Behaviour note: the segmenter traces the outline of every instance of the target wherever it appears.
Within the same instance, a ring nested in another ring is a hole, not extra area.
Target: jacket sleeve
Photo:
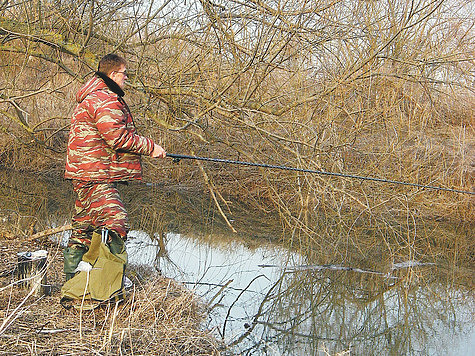
[[[112,101],[105,103],[98,108],[95,115],[96,122],[96,126],[100,134],[107,144],[113,149],[117,151],[125,151],[138,154],[147,155],[151,155],[154,148],[154,144],[153,140],[137,134],[134,127],[128,127],[126,123],[127,117],[125,113],[121,110],[122,105],[117,101]]]

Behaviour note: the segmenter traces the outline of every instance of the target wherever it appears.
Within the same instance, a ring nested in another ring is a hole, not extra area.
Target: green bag
[[[95,244],[91,242],[91,247],[94,246],[92,253],[96,259],[91,264],[93,269],[88,272],[82,271],[78,273],[64,284],[61,290],[61,304],[67,308],[66,302],[71,300],[106,301],[113,298],[120,299],[124,296],[123,278],[127,261],[127,253],[124,248],[117,249],[120,253],[113,254],[105,243]],[[91,303],[88,303],[87,309],[90,309]],[[93,240],[98,237],[93,236]],[[102,237],[98,234],[99,239]]]

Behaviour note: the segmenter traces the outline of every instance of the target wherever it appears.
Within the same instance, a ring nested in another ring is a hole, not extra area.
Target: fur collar
[[[105,74],[101,72],[97,71],[95,74],[95,75],[103,80],[109,89],[120,97],[123,97],[125,94],[123,90],[119,87],[119,85]]]

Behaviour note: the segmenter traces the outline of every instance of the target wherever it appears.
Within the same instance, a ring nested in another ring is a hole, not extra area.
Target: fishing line
[[[419,188],[451,192],[456,193],[475,195],[475,192],[441,187],[437,186],[424,185],[420,184],[379,178],[339,173],[299,168],[286,166],[265,164],[266,163],[258,163],[215,158],[203,157],[179,154],[167,153],[167,157],[173,158],[174,162],[178,162],[182,159],[188,159],[212,162],[231,164],[249,166],[284,170],[309,173],[329,176],[355,179],[385,183],[415,187]]]

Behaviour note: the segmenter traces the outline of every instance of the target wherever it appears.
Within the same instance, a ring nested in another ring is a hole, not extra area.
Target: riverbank
[[[59,303],[60,289],[64,279],[62,272],[62,254],[60,248],[50,243],[33,243],[3,234],[0,237],[0,257],[3,262],[0,274],[0,355],[16,355],[20,354],[41,355],[138,355],[219,355],[221,345],[208,330],[202,330],[201,324],[206,316],[206,308],[194,293],[172,279],[161,276],[136,273],[130,276],[135,282],[134,287],[130,289],[124,302],[105,304],[91,311],[74,309],[66,310]],[[48,249],[47,268],[47,284],[51,286],[51,296],[33,296],[29,289],[20,287],[15,272],[17,261],[17,253],[21,251],[34,251],[40,249]]]

